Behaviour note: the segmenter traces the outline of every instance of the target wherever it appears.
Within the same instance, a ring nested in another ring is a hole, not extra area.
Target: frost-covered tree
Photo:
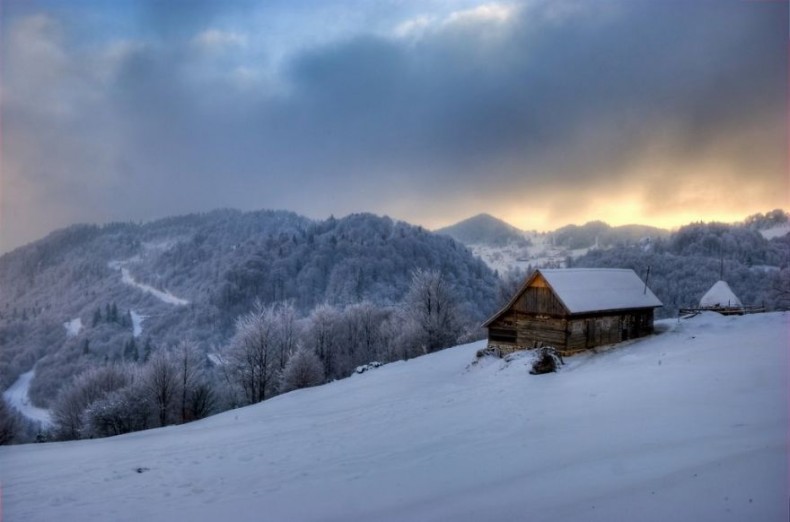
[[[116,365],[91,367],[78,376],[73,383],[61,391],[53,409],[53,419],[57,437],[66,440],[82,438],[83,434],[85,410],[96,401],[101,399],[110,393],[126,386],[130,380],[129,372],[124,367]]]
[[[274,320],[276,325],[275,334],[275,340],[276,346],[275,350],[277,371],[281,373],[284,369],[289,355],[295,352],[300,332],[297,320],[297,312],[292,302],[288,301],[273,308]]]
[[[323,304],[315,308],[307,318],[303,338],[303,343],[306,348],[314,352],[319,358],[324,366],[327,378],[331,379],[341,377],[341,370],[339,363],[338,329],[340,321],[340,313],[333,305]]]
[[[424,270],[418,269],[413,272],[411,286],[403,302],[405,319],[408,323],[405,329],[416,334],[411,343],[420,345],[425,354],[453,345],[461,333],[462,319],[450,283],[442,273],[436,270]]]
[[[138,378],[125,387],[109,393],[86,408],[83,417],[85,424],[82,434],[93,437],[102,437],[111,436],[143,430],[149,428],[152,410],[150,401],[147,399],[145,382]]]
[[[317,355],[311,351],[301,348],[291,355],[282,374],[280,382],[280,391],[283,393],[293,390],[309,387],[321,384],[324,379],[324,367]]]
[[[230,342],[227,359],[236,381],[243,391],[248,404],[254,404],[267,398],[274,392],[277,368],[277,315],[273,306],[264,306],[258,301],[252,311],[239,317],[236,322],[235,334]]]
[[[158,350],[151,358],[145,366],[143,375],[144,387],[149,399],[154,406],[160,426],[167,426],[171,421],[174,408],[176,404],[179,379],[178,368],[171,355],[163,350]]]

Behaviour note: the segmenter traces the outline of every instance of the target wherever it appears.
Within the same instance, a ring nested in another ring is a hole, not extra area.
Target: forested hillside
[[[757,214],[738,224],[709,223],[695,223],[681,228],[666,238],[661,238],[604,249],[593,249],[583,256],[571,261],[574,267],[618,267],[634,269],[644,279],[650,267],[649,286],[664,303],[664,308],[659,310],[659,316],[670,317],[677,314],[679,308],[697,306],[702,295],[720,278],[726,280],[744,305],[765,306],[768,310],[790,308],[790,234],[776,235],[763,233],[768,230],[781,230],[789,224],[787,214],[777,210],[764,215]]]
[[[400,309],[414,283],[415,274],[440,274],[458,318],[456,338],[471,329],[493,310],[497,280],[493,272],[455,241],[402,222],[367,214],[315,221],[285,211],[245,212],[224,210],[171,218],[143,224],[76,225],[53,233],[43,239],[0,257],[0,387],[5,390],[22,372],[37,368],[29,393],[40,406],[51,406],[60,389],[79,373],[92,366],[125,362],[141,364],[153,354],[187,341],[203,353],[223,353],[237,330],[236,319],[258,306],[289,313],[306,336],[311,316],[320,312],[336,321],[353,305],[378,314],[377,328]],[[350,358],[327,374],[331,378],[346,376],[356,365],[382,353],[372,351]],[[399,357],[421,348],[401,346]],[[406,329],[389,325],[394,332]]]

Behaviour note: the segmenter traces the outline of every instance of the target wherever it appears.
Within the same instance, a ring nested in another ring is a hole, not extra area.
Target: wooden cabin
[[[509,303],[482,325],[488,329],[488,345],[505,353],[545,345],[552,346],[564,355],[603,345],[648,335],[653,333],[654,309],[663,305],[660,301],[634,271],[629,269],[539,269],[530,276]]]

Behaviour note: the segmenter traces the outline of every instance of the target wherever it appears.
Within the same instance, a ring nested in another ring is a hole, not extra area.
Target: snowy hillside
[[[491,358],[470,365],[482,343],[462,346],[404,362],[394,363],[332,384],[286,394],[262,403],[189,424],[100,440],[0,447],[3,515],[7,521],[92,520],[289,520],[381,520],[682,521],[788,520],[787,312],[727,318],[713,314],[659,323],[660,335],[618,346],[611,350],[569,358],[559,374],[529,376],[524,357],[510,363]]]

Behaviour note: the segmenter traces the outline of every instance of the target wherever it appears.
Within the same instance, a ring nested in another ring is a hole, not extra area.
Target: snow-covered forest
[[[785,212],[775,211],[764,215],[751,216],[743,224],[697,223],[683,227],[669,237],[621,244],[608,249],[592,249],[583,256],[568,262],[574,267],[611,267],[632,268],[645,279],[649,267],[649,285],[664,304],[658,316],[669,317],[676,315],[679,308],[697,306],[701,297],[720,278],[727,281],[744,305],[764,306],[769,310],[784,310],[790,307],[790,231]]]
[[[167,219],[151,223],[69,227],[0,258],[0,343],[0,379],[5,389],[24,373],[36,367],[29,391],[33,404],[55,411],[56,432],[62,437],[89,436],[186,420],[170,407],[146,420],[122,422],[119,429],[63,427],[61,409],[75,409],[73,395],[86,395],[79,388],[95,389],[90,373],[107,366],[114,368],[107,384],[75,401],[83,412],[100,397],[114,404],[145,389],[163,356],[171,367],[184,347],[199,355],[194,365],[200,381],[212,390],[203,414],[257,401],[298,386],[284,377],[300,373],[285,366],[292,355],[304,352],[293,361],[316,362],[306,353],[318,357],[318,377],[295,379],[312,384],[349,376],[359,364],[407,358],[480,336],[479,324],[496,306],[497,279],[493,272],[456,241],[408,224],[366,214],[315,222],[288,212],[218,212]],[[244,336],[257,329],[258,348],[270,358],[244,370]],[[266,382],[250,391],[245,370]],[[174,394],[190,395],[182,380]]]

